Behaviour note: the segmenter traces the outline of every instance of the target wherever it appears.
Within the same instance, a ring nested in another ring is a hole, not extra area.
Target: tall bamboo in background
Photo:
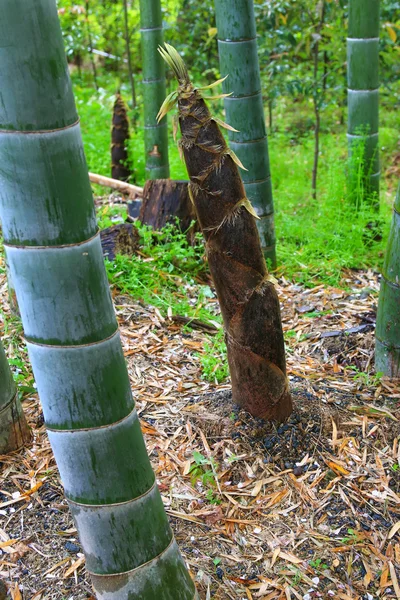
[[[265,263],[256,226],[256,214],[246,194],[237,166],[242,166],[237,156],[227,145],[217,123],[229,130],[230,126],[211,115],[199,89],[194,89],[182,59],[173,47],[165,43],[165,48],[160,50],[166,61],[173,70],[179,82],[178,91],[169,95],[160,110],[160,118],[178,101],[179,122],[182,135],[180,142],[190,179],[190,190],[200,225],[205,239],[208,262],[217,293],[225,328],[228,359],[232,383],[233,400],[255,416],[272,420],[282,421],[292,413],[292,402],[286,375],[285,352],[278,297]]]
[[[19,303],[24,330],[49,436],[71,511],[74,517],[98,599],[119,600],[136,597],[145,600],[194,600],[195,589],[173,537],[146,450],[131,391],[106,275],[78,119],[74,103],[55,0],[3,0],[0,24],[0,45],[8,50],[0,54],[0,212],[7,255]]]
[[[30,437],[29,429],[18,396],[17,388],[12,375],[1,341],[0,342],[0,454],[5,454],[19,448],[29,441]]]
[[[236,131],[228,131],[231,147],[248,170],[241,173],[247,195],[252,203],[259,218],[257,225],[264,255],[275,267],[276,261],[273,200],[267,136],[262,96],[255,22],[253,0],[215,0],[216,17],[218,32],[218,46],[221,74],[228,77],[224,83],[224,92],[233,94],[224,100],[227,121]]]
[[[380,177],[378,132],[379,128],[379,31],[380,27],[379,14],[379,0],[349,0],[349,17],[347,47],[348,75],[348,137],[350,157],[360,143],[364,148],[362,157],[363,165],[364,200],[371,202],[375,207],[379,209],[379,181]]]
[[[375,359],[377,372],[382,372],[386,375],[393,378],[400,377],[400,184],[399,184],[395,201],[391,229],[387,247],[381,282],[376,329],[376,352]]]
[[[132,106],[133,111],[136,107],[136,91],[134,79],[132,61],[130,41],[130,37],[128,7],[127,0],[123,0],[124,18],[124,34],[126,47],[126,51],[128,64],[128,72],[130,83],[131,88]]]
[[[157,114],[166,94],[165,67],[157,49],[163,42],[163,31],[161,7],[160,0],[140,0],[140,10],[142,57],[144,116],[144,133],[145,151],[146,179],[152,179],[169,178],[168,140],[167,118],[157,123]]]

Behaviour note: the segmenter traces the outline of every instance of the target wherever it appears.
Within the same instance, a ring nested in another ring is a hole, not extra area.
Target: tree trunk
[[[134,110],[136,107],[136,95],[134,79],[133,72],[131,52],[130,45],[130,35],[129,28],[128,11],[127,0],[123,0],[124,16],[124,30],[126,49],[128,64],[128,71],[130,84],[131,88],[132,102],[132,109]]]
[[[142,53],[143,77],[144,121],[146,179],[161,179],[169,177],[168,146],[168,129],[166,117],[159,124],[157,120],[157,114],[166,95],[165,67],[157,49],[163,42],[163,34],[162,17],[160,0],[140,0],[140,10]]]
[[[349,159],[361,143],[363,148],[363,166],[364,200],[379,211],[379,181],[380,177],[379,154],[379,33],[380,28],[379,11],[379,0],[350,0],[347,48],[348,78],[348,133]],[[352,165],[350,171],[351,178],[353,169],[357,169],[358,165]]]
[[[272,420],[282,421],[291,414],[292,404],[286,373],[284,345],[278,297],[268,274],[256,226],[254,210],[246,196],[245,190],[236,165],[239,161],[233,151],[228,148],[216,121],[212,117],[199,91],[191,84],[185,65],[175,49],[166,44],[163,55],[179,80],[178,97],[179,120],[182,136],[181,145],[190,179],[190,189],[200,225],[206,241],[206,249],[210,269],[218,296],[225,327],[228,358],[232,383],[233,400],[254,415]],[[171,105],[169,98],[163,106],[161,114]]]
[[[224,84],[224,91],[233,94],[224,100],[227,121],[236,131],[228,132],[231,147],[247,169],[242,175],[246,194],[252,203],[259,218],[257,224],[264,256],[271,261],[272,265],[276,267],[276,259],[273,200],[266,128],[261,89],[253,0],[215,0],[216,17],[218,32],[218,46],[221,76],[229,75]]]
[[[179,220],[181,230],[186,231],[190,228],[192,221],[196,221],[196,213],[189,194],[187,181],[176,181],[167,179],[148,181],[144,187],[143,196],[143,200],[139,216],[139,220],[157,230],[162,229],[167,224]],[[196,226],[195,231],[199,230]]]
[[[129,129],[129,124],[126,106],[120,94],[117,92],[113,110],[111,141],[111,178],[122,181],[128,181],[131,175],[131,172],[128,163],[128,153],[127,149],[130,136]]]
[[[25,444],[30,440],[30,431],[26,421],[18,395],[17,388],[13,379],[6,357],[3,347],[0,340],[0,454],[6,454],[19,448]]]
[[[24,331],[50,440],[68,501],[86,556],[86,567],[91,576],[98,600],[118,600],[136,597],[145,600],[193,600],[196,592],[172,534],[145,447],[132,395],[107,279],[77,115],[74,103],[55,0],[3,0],[0,24],[0,38],[7,51],[0,54],[1,101],[0,106],[0,212],[7,255],[19,303]]]
[[[376,345],[375,366],[377,372],[382,372],[389,377],[400,378],[400,183],[396,197],[390,234],[387,246],[385,260],[382,275],[376,327]]]

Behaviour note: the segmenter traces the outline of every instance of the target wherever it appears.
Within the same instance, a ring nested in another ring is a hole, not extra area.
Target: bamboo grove
[[[146,451],[131,391],[106,275],[78,119],[75,107],[57,12],[55,0],[38,0],[27,5],[25,0],[5,0],[2,4],[0,38],[8,53],[1,53],[0,156],[2,167],[0,177],[1,199],[0,212],[7,256],[20,308],[23,327],[48,433],[68,501],[86,556],[86,563],[99,599],[141,598],[151,600],[194,600],[196,592],[171,531]],[[14,393],[11,387],[6,393],[8,397]]]
[[[199,600],[196,586],[176,542],[148,456],[126,364],[105,265],[77,110],[55,0],[3,0],[0,26],[0,57],[0,215],[12,300],[15,295],[44,416],[46,428],[70,510],[84,551],[87,569],[99,600]],[[218,45],[219,70],[215,61],[206,72],[207,82],[199,88],[179,52],[164,40],[164,3],[159,0],[140,0],[141,78],[138,95],[143,109],[144,167],[147,190],[170,178],[167,113],[177,105],[180,138],[178,146],[189,176],[190,220],[194,213],[203,236],[205,254],[221,313],[233,403],[257,418],[281,424],[289,418],[294,408],[287,371],[280,301],[268,266],[280,267],[276,252],[274,203],[269,152],[275,139],[267,139],[265,116],[265,81],[259,58],[254,0],[214,0],[216,27],[205,46]],[[362,202],[379,211],[380,204],[379,120],[379,0],[350,0],[347,43],[348,179],[361,176]],[[395,200],[381,280],[376,326],[375,369],[391,378],[400,377],[400,185]],[[5,351],[0,341],[0,453],[11,452],[28,443],[31,436]],[[129,144],[137,133],[129,124],[129,109],[118,91],[115,98],[111,136],[112,176],[120,181],[132,180]],[[326,95],[318,80],[321,38],[329,15],[329,2],[322,2],[318,29],[310,28],[315,54],[312,104]],[[88,40],[93,81],[101,94],[90,8],[86,1],[83,22]],[[137,101],[132,63],[132,35],[128,12],[133,8],[123,1],[125,47],[128,53],[133,112]],[[166,63],[178,82],[177,89],[167,94]],[[223,99],[224,118],[210,111],[208,102]],[[316,161],[321,147],[317,146],[311,195],[316,204]],[[284,196],[278,175],[275,199]],[[320,132],[320,101],[314,129]],[[356,206],[353,217],[357,220],[363,206]],[[222,84],[223,94],[210,92]],[[216,72],[222,77],[207,85]]]

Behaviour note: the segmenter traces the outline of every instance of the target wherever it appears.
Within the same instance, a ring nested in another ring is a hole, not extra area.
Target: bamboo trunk
[[[0,54],[0,86],[2,97],[0,105],[0,212],[7,255],[19,303],[24,331],[50,440],[68,501],[86,556],[86,567],[91,576],[99,600],[121,600],[131,598],[147,600],[193,600],[196,592],[172,534],[146,450],[132,394],[106,275],[78,119],[73,98],[55,0],[3,0],[0,27],[1,46],[8,50]]]
[[[375,359],[377,372],[382,372],[389,377],[396,378],[400,377],[400,183],[396,197],[391,228],[382,275],[377,317],[376,334],[376,352]]]
[[[161,6],[160,0],[140,0],[140,13],[141,29],[144,113],[144,131],[146,174],[146,179],[160,179],[169,178],[168,145],[168,131],[166,118],[157,123],[157,114],[166,94],[165,66],[156,48],[163,43],[163,32]]]
[[[379,12],[379,0],[350,0],[347,48],[348,74],[348,132],[349,154],[350,158],[360,143],[364,146],[363,153],[363,170],[364,200],[379,210],[379,183],[380,177],[378,132],[379,128],[379,31],[380,27]],[[351,171],[357,167],[352,165]]]
[[[177,93],[180,127],[182,135],[181,145],[190,179],[190,189],[200,225],[205,238],[208,262],[218,296],[224,323],[232,387],[233,400],[255,416],[280,421],[288,417],[293,409],[286,374],[284,344],[278,297],[267,270],[256,225],[254,209],[248,199],[236,164],[240,162],[233,151],[229,149],[215,119],[211,115],[199,91],[192,86],[185,65],[175,49],[166,44],[162,52],[165,59],[174,71],[180,84]],[[160,116],[172,106],[174,97],[168,96],[160,112]]]
[[[30,437],[30,432],[22,408],[18,395],[17,388],[13,379],[1,341],[0,342],[0,454],[6,454],[19,448],[29,441]]]
[[[132,101],[132,109],[134,110],[136,107],[136,92],[133,71],[131,52],[130,41],[129,21],[128,14],[128,9],[127,0],[123,0],[124,18],[124,32],[126,48],[127,59],[128,65],[128,73],[130,82]]]
[[[220,69],[222,76],[230,75],[224,83],[224,91],[233,94],[224,99],[227,122],[238,131],[228,131],[230,145],[248,171],[241,173],[247,196],[252,203],[259,218],[257,224],[264,256],[271,261],[272,265],[276,267],[276,259],[273,199],[267,137],[262,96],[255,22],[253,0],[215,0],[216,17],[218,32],[218,47],[220,63]]]

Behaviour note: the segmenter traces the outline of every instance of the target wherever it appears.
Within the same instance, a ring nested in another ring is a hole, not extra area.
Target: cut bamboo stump
[[[131,256],[136,253],[139,247],[139,232],[131,223],[121,223],[100,231],[101,242],[104,256],[113,262],[117,254],[123,254]]]
[[[146,184],[143,191],[143,200],[139,216],[139,221],[152,227],[156,230],[160,230],[168,224],[173,223],[178,219],[180,227],[183,232],[190,230],[190,236],[199,230],[195,209],[190,197],[188,188],[189,182],[185,181],[176,181],[168,179],[160,179],[156,180],[149,180]],[[196,221],[195,225],[191,229],[191,222]]]

